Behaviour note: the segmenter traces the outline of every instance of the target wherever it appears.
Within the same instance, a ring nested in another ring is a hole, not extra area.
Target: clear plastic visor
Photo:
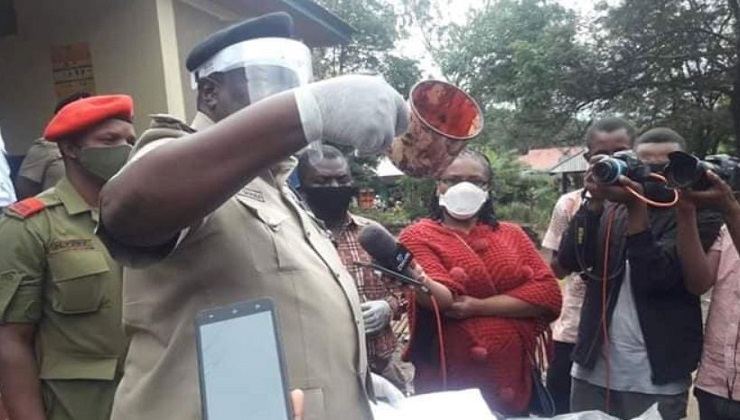
[[[254,103],[267,97],[311,82],[313,77],[310,51],[303,43],[294,40],[282,38],[261,38],[232,45],[221,51],[191,73],[193,88],[197,88],[197,81],[201,78],[216,72],[225,72],[243,68],[248,88],[250,102]]]

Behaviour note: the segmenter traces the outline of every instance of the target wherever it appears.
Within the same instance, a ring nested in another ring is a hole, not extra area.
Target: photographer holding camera
[[[698,296],[714,287],[706,325],[704,346],[694,392],[699,404],[701,420],[727,420],[740,418],[740,387],[736,387],[740,368],[740,350],[737,345],[740,338],[740,306],[737,299],[740,294],[740,257],[736,248],[740,242],[740,205],[734,196],[733,189],[738,190],[734,176],[738,172],[737,160],[717,158],[725,164],[714,168],[731,183],[732,187],[712,171],[704,171],[699,182],[693,182],[681,192],[681,198],[677,207],[678,227],[677,243],[679,256],[696,256],[697,260],[686,273],[684,281],[687,289]],[[719,237],[706,255],[702,248],[699,234],[694,223],[697,208],[709,208],[720,213],[725,223]]]
[[[685,264],[678,256],[676,242],[676,215],[674,209],[654,206],[675,199],[675,192],[652,180],[650,173],[661,174],[671,152],[683,150],[686,144],[681,136],[669,129],[657,128],[646,132],[635,141],[633,156],[622,154],[604,160],[604,156],[593,156],[584,186],[591,196],[574,217],[562,242],[558,255],[561,266],[571,271],[581,272],[587,283],[579,328],[579,339],[573,354],[571,409],[575,411],[602,410],[620,418],[634,418],[657,402],[663,418],[670,420],[685,418],[692,371],[696,368],[701,352],[702,334],[700,300],[684,287]],[[693,220],[701,246],[706,250],[716,239],[721,223],[716,215],[700,211]]]

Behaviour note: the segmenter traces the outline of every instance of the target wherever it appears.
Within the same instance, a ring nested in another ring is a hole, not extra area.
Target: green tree
[[[486,137],[489,143],[523,149],[533,146],[573,141],[569,126],[576,114],[590,104],[589,87],[594,60],[588,49],[577,41],[577,17],[573,12],[552,1],[532,0],[498,0],[486,4],[483,8],[472,13],[467,24],[450,26],[444,50],[439,54],[443,71],[447,77],[467,90],[484,104],[488,121]]]
[[[389,0],[319,0],[318,2],[347,22],[356,30],[349,43],[314,50],[314,67],[317,79],[327,78],[349,73],[369,73],[382,75],[388,83],[405,96],[413,85],[422,78],[418,61],[395,54],[396,43],[408,35],[404,32],[403,16]],[[344,152],[349,156],[353,175],[358,186],[375,188],[379,185],[374,172],[378,157],[359,157],[352,154],[351,148],[343,148]]]
[[[389,0],[318,0],[320,4],[339,16],[355,28],[356,32],[349,43],[314,50],[314,61],[317,77],[324,78],[351,73],[375,73],[383,75],[391,85],[405,95],[410,87],[421,78],[421,71],[418,64],[415,60],[398,55],[394,50],[398,41],[407,36],[404,28],[402,15]]]
[[[589,120],[604,114],[622,114],[643,128],[666,124],[682,133],[694,151],[700,154],[711,153],[728,144],[740,151],[740,69],[737,62],[740,45],[740,0],[624,0],[614,5],[603,2],[597,7],[599,19],[585,28],[575,13],[550,0],[493,0],[472,14],[466,24],[449,27],[446,33],[443,51],[436,53],[447,76],[473,93],[484,105],[488,124],[481,143],[522,150],[535,146],[578,143]],[[430,0],[405,0],[425,4]]]
[[[667,125],[676,129],[686,137],[694,151],[700,154],[715,152],[721,142],[729,142],[740,130],[740,75],[738,67],[738,0],[667,0],[657,1],[625,0],[616,6],[601,5],[601,15],[594,30],[600,61],[603,65],[600,71],[594,96],[605,110],[622,112],[642,126]]]

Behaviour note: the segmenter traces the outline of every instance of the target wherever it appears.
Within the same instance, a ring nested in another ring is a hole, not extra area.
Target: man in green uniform
[[[131,342],[123,378],[116,394],[112,420],[201,419],[194,318],[200,310],[269,295],[276,304],[290,387],[305,391],[305,420],[362,420],[371,419],[364,327],[357,288],[325,233],[300,205],[284,182],[295,164],[290,156],[317,139],[355,146],[367,153],[383,151],[408,124],[408,110],[402,97],[382,80],[368,76],[348,76],[309,84],[311,56],[306,46],[291,38],[293,22],[287,14],[275,14],[237,24],[210,36],[191,51],[186,63],[198,88],[198,113],[191,127],[171,117],[154,116],[154,127],[143,135],[130,162],[101,191],[101,222],[99,232],[116,258],[126,262],[123,317]]]
[[[58,145],[43,138],[39,138],[34,141],[27,151],[16,177],[15,186],[18,200],[20,200],[34,196],[56,185],[65,176],[64,163]],[[55,115],[68,104],[77,100],[90,97],[89,93],[79,92],[61,99],[57,104],[54,111]]]
[[[131,98],[123,95],[89,97],[69,104],[54,117],[45,130],[44,137],[58,144],[65,162],[66,176],[54,187],[40,194],[9,206],[0,225],[0,342],[0,390],[12,420],[109,420],[114,393],[121,374],[126,341],[121,324],[121,304],[122,270],[94,233],[98,218],[98,195],[103,185],[126,161],[135,137],[131,122],[133,107]]]

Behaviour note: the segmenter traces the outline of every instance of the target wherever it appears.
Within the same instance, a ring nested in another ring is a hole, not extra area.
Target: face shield
[[[193,89],[197,88],[198,80],[213,73],[242,69],[245,73],[250,102],[255,103],[269,96],[309,83],[313,78],[310,52],[307,46],[298,41],[285,38],[259,38],[238,43],[225,48],[194,70],[191,74],[191,82]]]

